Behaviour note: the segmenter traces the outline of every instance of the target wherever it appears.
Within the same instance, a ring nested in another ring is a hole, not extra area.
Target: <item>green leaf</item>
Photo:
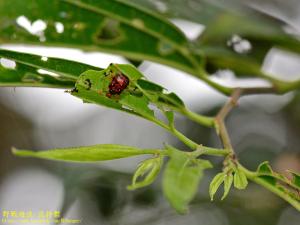
[[[81,73],[89,69],[101,69],[95,67],[78,62],[55,58],[47,57],[31,54],[22,53],[8,50],[0,49],[0,59],[2,63],[0,65],[0,86],[19,86],[42,87],[68,88],[73,87],[76,80]],[[7,64],[11,66],[5,66],[5,60]]]
[[[262,162],[258,167],[256,173],[257,171],[257,176],[258,176],[262,179],[263,179],[267,182],[273,185],[284,184],[285,184],[284,190],[285,189],[292,189],[299,190],[300,192],[300,181],[299,177],[300,177],[297,173],[289,171],[292,175],[292,180],[278,173],[274,172],[268,162]]]
[[[199,46],[193,46],[193,49],[197,55],[204,56],[206,60],[206,67],[212,74],[220,69],[230,69],[234,71],[236,75],[247,76],[261,76],[261,66],[268,51],[273,47],[286,49],[286,50],[299,53],[300,48],[300,44],[299,40],[291,35],[287,35],[282,28],[289,26],[277,18],[272,17],[268,14],[263,13],[250,7],[238,1],[218,1],[196,0],[190,0],[188,5],[185,1],[177,0],[167,0],[163,2],[166,11],[160,13],[171,18],[180,18],[200,24],[205,25],[205,29],[198,38]],[[243,39],[249,41],[251,49],[241,54],[234,50],[234,46],[229,42],[233,36],[239,36]],[[140,0],[134,0],[137,4],[144,5],[152,9],[157,11],[157,6],[154,1]]]
[[[209,193],[211,201],[213,201],[214,196],[217,191],[222,183],[223,183],[226,176],[227,175],[223,172],[219,173],[213,178],[213,179],[210,184],[209,189]]]
[[[112,64],[112,66],[116,67],[116,71],[117,70],[129,77],[131,81],[136,81],[140,79],[145,76],[134,66],[129,64]]]
[[[119,102],[123,105],[131,109],[136,113],[143,116],[143,117],[151,119],[152,118],[154,118],[154,112],[149,107],[149,100],[148,98],[144,96],[142,97],[138,97],[131,95],[127,94],[127,95],[122,96]]]
[[[81,147],[77,147],[67,148],[55,149],[44,151],[38,151],[20,150],[13,148],[12,151],[14,155],[24,157],[30,157],[47,159],[54,160],[64,161],[79,162],[93,162],[109,160],[130,157],[145,154],[156,154],[160,152],[159,150],[153,150],[141,149],[133,147],[121,145],[109,144],[102,144],[98,145],[89,146]]]
[[[290,172],[293,176],[292,180],[292,184],[300,190],[300,177],[299,173],[294,172],[290,171]]]
[[[80,75],[76,83],[75,88],[71,93],[73,95],[82,99],[86,102],[88,102],[93,103],[120,110],[128,111],[131,112],[129,110],[123,109],[121,104],[117,102],[117,101],[107,97],[106,95],[108,92],[109,80],[106,79],[106,74],[107,70],[97,71],[91,70],[89,70],[84,72],[84,73]]]
[[[152,109],[150,109],[150,104],[155,105],[159,109],[164,110],[174,110],[181,111],[185,105],[176,106],[180,100],[179,98],[170,100],[170,94],[165,94],[163,87],[148,81],[144,78],[143,74],[136,69],[133,65],[121,64],[111,64],[107,69],[99,71],[90,70],[86,71],[80,75],[76,83],[75,88],[71,92],[71,94],[84,100],[84,102],[93,103],[116,109],[140,116],[151,121],[155,121],[157,120]],[[109,85],[117,74],[124,74],[129,80],[129,85],[119,94],[112,95],[109,89]]]
[[[285,33],[282,28],[285,24],[281,21],[258,12],[244,8],[233,12],[228,10],[220,10],[218,14],[212,16],[205,30],[198,40],[200,45],[199,48],[204,51],[207,63],[206,67],[210,72],[214,72],[220,69],[229,69],[235,72],[236,75],[249,76],[254,76],[263,77],[261,67],[267,53],[272,47],[281,48],[293,52],[300,53],[300,41],[294,37]],[[249,48],[243,48],[246,44]]]
[[[258,176],[254,178],[254,181],[259,184],[263,186],[291,204],[293,206],[299,211],[300,211],[300,204],[299,187],[290,182],[287,178],[283,178],[282,176],[278,176],[278,174],[277,174],[273,176],[268,175]]]
[[[168,120],[169,124],[171,128],[174,128],[174,112],[172,111],[165,111],[164,113],[166,117]]]
[[[156,178],[161,169],[161,167],[163,163],[163,155],[156,156],[158,157],[148,159],[140,163],[133,177],[131,186],[126,187],[130,190],[133,190],[150,185]]]
[[[243,171],[238,168],[235,170],[234,177],[234,186],[238,189],[245,189],[247,187],[248,183],[246,175]]]
[[[137,83],[143,90],[153,92],[161,92],[165,89],[163,87],[150,81],[142,79],[141,79],[137,81]]]
[[[128,58],[138,60],[150,60],[165,64],[187,71],[193,71],[197,63],[193,57],[189,54],[188,43],[183,33],[167,20],[141,7],[136,6],[128,2],[117,0],[90,0],[86,1],[80,0],[54,0],[50,2],[46,0],[38,0],[27,2],[21,1],[17,1],[13,4],[8,0],[2,0],[0,4],[0,30],[1,34],[0,43],[23,43],[53,46],[63,46],[95,51],[101,51],[123,55]],[[38,32],[34,31],[29,27],[38,22],[44,23],[46,27]],[[20,21],[26,21],[30,26],[24,27]],[[64,29],[57,29],[61,27]]]
[[[224,200],[228,194],[231,188],[233,181],[233,177],[232,173],[228,173],[230,174],[226,174],[224,181],[224,193],[221,199],[222,200]]]
[[[268,161],[266,161],[262,163],[258,166],[257,173],[260,175],[272,175],[273,173],[271,166],[270,166]]]
[[[182,213],[186,213],[188,209],[188,204],[194,197],[198,189],[199,183],[203,175],[203,170],[206,166],[200,161],[191,160],[185,153],[172,148],[169,148],[170,159],[167,165],[163,175],[163,191],[166,198],[170,202],[171,206],[175,208],[177,212]]]
[[[185,108],[183,101],[174,93],[173,92],[169,93],[163,87],[159,85],[144,79],[140,79],[137,81],[137,85],[140,90],[147,95],[148,98],[155,104],[160,105],[163,107],[165,107],[179,111]]]

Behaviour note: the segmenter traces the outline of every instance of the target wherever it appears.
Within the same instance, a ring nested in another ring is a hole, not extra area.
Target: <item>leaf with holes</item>
[[[180,111],[184,109],[184,106],[182,102],[174,93],[164,93],[164,88],[147,80],[134,66],[127,64],[111,64],[107,69],[99,71],[89,70],[81,74],[76,83],[75,87],[71,92],[71,94],[82,99],[86,102],[93,103],[120,110],[137,115],[138,115],[151,121],[157,121],[153,109],[150,108],[150,104],[157,106],[157,108],[165,110],[175,110]],[[171,94],[176,97],[169,98]]]
[[[261,66],[269,50],[274,47],[284,49],[293,52],[300,53],[300,41],[292,35],[288,35],[282,28],[294,28],[277,18],[263,12],[238,1],[218,1],[196,0],[190,0],[187,2],[180,0],[166,0],[157,5],[155,1],[141,0],[131,0],[138,4],[150,8],[169,18],[179,18],[205,25],[204,31],[197,37],[198,46],[192,46],[195,53],[205,58],[206,63],[206,67],[212,74],[220,69],[230,69],[234,71],[236,75],[243,76],[262,76]],[[293,4],[281,4],[286,7]]]
[[[8,0],[4,0],[0,2],[0,33],[1,31],[0,43],[22,43],[52,46],[63,46],[95,51],[101,51],[123,55],[128,58],[138,60],[150,60],[172,66],[192,73],[198,66],[199,62],[189,53],[187,40],[183,33],[167,20],[156,14],[141,7],[134,5],[128,1],[112,0],[54,0],[50,2],[46,0],[24,1],[17,1],[13,4]]]
[[[285,188],[296,190],[300,191],[300,181],[299,176],[297,173],[293,172],[290,171],[291,175],[292,175],[292,179],[287,178],[287,177],[273,171],[268,161],[265,162],[261,163],[258,167],[256,172],[258,177],[259,176],[262,180],[263,179],[273,185],[284,184]]]
[[[42,87],[67,88],[73,87],[77,79],[81,73],[89,69],[101,69],[89,65],[73,61],[62,59],[47,57],[31,54],[22,53],[8,50],[0,49],[0,86],[12,86],[14,87],[19,86]]]

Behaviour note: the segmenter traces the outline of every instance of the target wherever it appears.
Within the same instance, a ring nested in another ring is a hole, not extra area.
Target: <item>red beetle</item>
[[[123,74],[116,74],[118,75],[114,76],[110,84],[109,85],[109,93],[107,93],[107,97],[111,97],[111,95],[121,94],[122,91],[128,86],[129,82],[129,78]]]

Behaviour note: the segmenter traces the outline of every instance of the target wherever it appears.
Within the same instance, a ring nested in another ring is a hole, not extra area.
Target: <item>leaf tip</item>
[[[125,188],[129,191],[134,191],[136,189],[133,185],[129,185]]]
[[[14,147],[12,147],[11,150],[12,154],[16,156],[18,156],[22,155],[22,151]]]
[[[16,156],[27,157],[33,156],[32,155],[32,153],[34,152],[25,150],[20,150],[14,147],[12,147],[11,150],[12,154]]]

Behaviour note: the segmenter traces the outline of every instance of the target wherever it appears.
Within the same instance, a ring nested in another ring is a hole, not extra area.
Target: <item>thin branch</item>
[[[275,78],[270,75],[262,73],[260,77],[261,78],[269,82],[270,83],[270,87],[230,87],[222,85],[212,80],[209,76],[206,71],[202,70],[198,70],[198,74],[193,74],[197,76],[207,84],[213,88],[221,93],[222,93],[227,96],[231,96],[234,93],[236,89],[238,89],[242,90],[242,95],[266,94],[278,94],[280,95],[298,89],[300,89],[300,80],[292,81],[288,81],[280,80]]]
[[[199,114],[193,112],[186,108],[185,108],[180,112],[184,115],[193,121],[194,121],[206,127],[213,127],[214,125],[214,118],[212,117],[206,116]]]
[[[243,89],[239,88],[238,88],[236,89],[235,89],[230,98],[227,102],[221,109],[217,115],[216,118],[219,120],[224,120],[225,118],[228,114],[237,104],[238,100],[240,97],[242,93]]]
[[[221,109],[217,115],[215,119],[215,125],[217,133],[219,136],[222,142],[224,148],[227,149],[231,150],[232,154],[234,154],[234,151],[229,137],[228,132],[225,125],[224,121],[229,112],[237,105],[238,100],[240,97],[242,93],[242,89],[238,89],[240,88],[236,89],[235,90],[228,101]]]

